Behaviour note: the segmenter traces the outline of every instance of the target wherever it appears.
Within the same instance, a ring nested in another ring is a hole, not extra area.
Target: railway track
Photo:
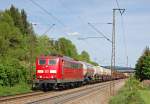
[[[0,98],[0,103],[3,104],[8,104],[13,103],[18,104],[16,103],[21,104],[25,103],[32,104],[41,104],[39,103],[61,104],[80,97],[85,96],[85,95],[94,91],[102,89],[110,84],[110,81],[106,82],[105,82],[89,85],[88,85],[76,88],[62,91],[58,91],[42,92],[35,92],[26,94],[18,95],[10,97],[8,97]],[[121,80],[117,80],[119,81],[115,81],[115,83],[117,83]]]
[[[3,102],[10,100],[8,101],[12,100],[19,99],[26,97],[33,96],[37,95],[35,96],[45,93],[41,91],[37,91],[39,92],[31,92],[22,94],[18,94],[13,96],[4,96],[0,97],[0,103]]]
[[[95,91],[99,90],[103,90],[103,88],[108,87],[110,84],[110,82],[105,82],[105,83],[92,86],[90,86],[86,87],[86,88],[71,92],[58,95],[50,97],[49,97],[35,101],[28,103],[29,104],[44,104],[42,103],[47,104],[63,104],[72,100],[79,98]],[[116,84],[121,81],[116,81],[115,84]]]
[[[98,85],[99,86],[89,87],[87,88],[83,90],[84,89],[76,91],[68,93],[62,94],[55,96],[39,100],[28,103],[29,104],[35,104],[48,103],[48,102],[52,104],[62,104],[66,102],[70,101],[74,99],[79,98],[86,95],[86,94],[90,94],[88,93],[98,90],[107,86],[108,84],[109,83],[105,84],[104,84],[100,86]]]

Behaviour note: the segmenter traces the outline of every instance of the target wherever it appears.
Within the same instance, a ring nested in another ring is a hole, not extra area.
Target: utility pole
[[[33,82],[33,73],[34,75],[33,70],[33,62],[34,52],[33,54],[34,49],[33,51],[35,43],[33,42],[35,42],[34,38],[35,38],[33,33],[32,32],[32,26],[35,25],[34,26],[38,25],[34,23],[35,24],[32,24],[31,22],[30,26],[29,35],[30,35],[30,39],[29,40],[30,46],[28,46],[30,53],[29,52],[30,56],[29,55],[30,59],[29,62],[30,60],[30,66],[29,64],[30,70],[30,78],[31,82],[30,82],[32,86]]]
[[[128,66],[128,55],[127,57],[127,68]]]
[[[31,35],[31,31],[30,34],[31,36],[29,42],[30,40],[30,47],[29,45],[30,55],[30,76],[31,84],[32,86],[33,74],[33,60],[32,62],[33,58],[33,36]]]
[[[115,56],[116,58],[116,51],[115,53],[116,45],[115,47],[116,42],[115,38],[116,40],[115,27],[115,20],[116,22],[115,17],[116,14],[114,13],[118,10],[122,16],[123,12],[124,14],[125,9],[124,9],[117,8],[113,9],[113,21],[112,26],[113,24],[112,31],[112,49],[111,62],[111,75],[113,79],[115,74],[114,71],[115,73],[115,65],[116,61]],[[113,80],[112,84],[112,86],[110,82],[110,94],[113,95],[114,95],[114,90],[115,84]]]

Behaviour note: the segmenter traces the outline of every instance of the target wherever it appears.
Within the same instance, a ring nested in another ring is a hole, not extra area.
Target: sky
[[[112,31],[112,25],[106,23],[112,23],[112,8],[118,8],[116,0],[31,0],[20,0],[0,0],[0,11],[10,8],[12,4],[16,7],[20,9],[24,9],[26,12],[30,23],[37,24],[33,25],[35,32],[39,35],[43,35],[46,31],[49,38],[57,39],[61,37],[65,37],[70,40],[75,44],[77,48],[79,53],[84,50],[89,53],[92,60],[104,66],[106,65],[110,65],[111,53],[111,43],[103,38],[92,38],[81,40],[77,38],[96,37],[101,37],[101,34],[97,33],[93,28],[87,24],[90,23],[97,29],[111,39]],[[150,46],[150,0],[117,0],[120,8],[124,8],[125,10],[124,14],[121,16],[118,10],[115,14],[116,26],[116,65],[121,66],[126,66],[127,62],[127,55],[128,57],[128,65],[134,68],[138,59],[146,46]],[[55,24],[51,30],[47,31],[53,24]],[[45,8],[46,12],[40,8],[40,7]],[[35,5],[33,2],[36,2],[39,6]]]

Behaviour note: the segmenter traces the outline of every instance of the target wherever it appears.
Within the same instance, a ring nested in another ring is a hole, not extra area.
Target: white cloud
[[[78,32],[70,32],[72,33],[67,33],[68,36],[73,36],[80,35],[80,33]]]

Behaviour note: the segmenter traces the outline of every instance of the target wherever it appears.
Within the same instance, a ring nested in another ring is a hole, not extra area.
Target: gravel
[[[108,85],[108,86],[103,88],[99,90],[94,92],[87,95],[71,101],[64,104],[108,104],[109,100],[110,99],[112,95],[110,95],[110,85]],[[114,85],[114,95],[117,94],[118,90],[122,87],[123,87],[123,86],[125,82],[125,80],[121,80],[120,82]]]

